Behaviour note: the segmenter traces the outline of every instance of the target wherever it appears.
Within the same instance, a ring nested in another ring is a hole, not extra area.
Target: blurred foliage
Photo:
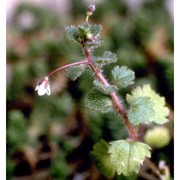
[[[69,168],[65,159],[63,158],[66,156],[61,155],[63,156],[57,156],[55,160],[53,162],[50,169],[50,173],[53,177],[53,179],[57,180],[62,179],[66,179],[69,173]]]
[[[7,28],[7,138],[7,179],[22,177],[33,177],[37,179],[44,179],[51,176],[54,179],[73,179],[77,178],[84,179],[107,179],[101,175],[93,165],[89,153],[93,149],[93,145],[101,139],[108,141],[127,138],[127,132],[122,121],[112,112],[106,114],[102,114],[88,110],[84,106],[85,95],[90,92],[94,80],[88,71],[84,73],[77,81],[73,82],[67,79],[64,72],[59,73],[53,76],[50,82],[52,93],[50,97],[39,97],[34,91],[37,81],[54,69],[62,65],[79,60],[84,59],[83,53],[77,44],[69,41],[64,32],[64,26],[72,24],[78,24],[85,20],[85,13],[87,5],[84,1],[77,1],[71,0],[69,15],[69,19],[44,8],[36,6],[32,4],[23,3],[18,6],[13,16],[12,22]],[[101,56],[104,50],[109,50],[117,54],[118,59],[116,65],[128,67],[135,71],[136,78],[135,83],[125,90],[123,89],[120,95],[123,99],[125,94],[130,92],[135,86],[149,83],[161,96],[165,96],[167,104],[171,110],[167,127],[169,128],[173,126],[174,67],[173,58],[174,43],[173,26],[173,20],[168,11],[164,0],[158,0],[143,1],[139,9],[133,11],[131,6],[121,0],[109,2],[108,0],[104,0],[96,5],[95,15],[89,20],[103,26],[102,33],[103,46],[95,50],[96,56]],[[166,161],[167,165],[170,169],[171,176],[173,179],[173,135],[171,135],[169,144],[165,148],[153,149],[152,160],[158,167],[158,162],[162,159]],[[132,177],[116,176],[113,178],[119,180],[137,179],[141,176],[145,178],[142,172]],[[113,65],[110,64],[105,67],[104,74],[110,79]],[[139,128],[141,139],[149,126]],[[148,175],[152,176],[152,172]]]
[[[26,130],[27,128],[27,121],[23,115],[21,111],[17,110],[12,110],[14,111],[9,112],[8,124],[7,141],[8,149],[8,153],[11,154],[17,150],[23,147],[28,141]]]

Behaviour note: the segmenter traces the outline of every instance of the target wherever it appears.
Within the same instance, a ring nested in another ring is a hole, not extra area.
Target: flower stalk
[[[49,73],[48,75],[43,78],[38,82],[36,87],[35,90],[36,91],[37,91],[39,96],[42,96],[46,94],[49,96],[51,93],[49,82],[49,77],[56,73],[57,72],[61,70],[65,69],[69,67],[75,66],[83,64],[85,65],[89,64],[89,61],[85,60],[84,61],[80,61],[73,63],[62,66]]]
[[[57,72],[61,70],[65,69],[69,67],[80,65],[82,64],[87,65],[89,64],[89,61],[85,60],[84,61],[80,61],[73,63],[68,64],[60,67],[51,72],[46,76],[50,77],[51,76]]]

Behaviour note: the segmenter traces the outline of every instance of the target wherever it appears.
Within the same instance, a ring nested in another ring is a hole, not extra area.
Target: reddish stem
[[[111,97],[115,107],[119,113],[120,113],[123,118],[125,124],[128,131],[128,133],[131,139],[133,140],[137,140],[137,135],[130,122],[129,122],[127,114],[122,105],[122,104],[119,99],[116,93],[114,92],[110,94]],[[84,45],[83,48],[83,49],[86,57],[88,61],[90,66],[98,78],[104,85],[108,87],[109,85],[110,87],[110,85],[98,68],[96,66],[93,61],[91,56],[88,50]]]

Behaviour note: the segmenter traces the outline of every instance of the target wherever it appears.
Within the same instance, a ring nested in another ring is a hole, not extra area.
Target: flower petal
[[[46,92],[48,96],[51,94],[49,83],[46,89]]]
[[[44,96],[42,95],[46,94],[47,90],[43,87],[45,86],[40,85],[42,86],[39,86],[38,93],[39,96]]]

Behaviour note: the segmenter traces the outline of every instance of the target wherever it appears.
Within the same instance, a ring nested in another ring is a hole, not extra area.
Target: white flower
[[[48,77],[45,77],[39,81],[35,89],[35,91],[38,91],[38,95],[41,96],[46,95],[44,94],[50,95],[51,93],[49,84],[49,80]]]

